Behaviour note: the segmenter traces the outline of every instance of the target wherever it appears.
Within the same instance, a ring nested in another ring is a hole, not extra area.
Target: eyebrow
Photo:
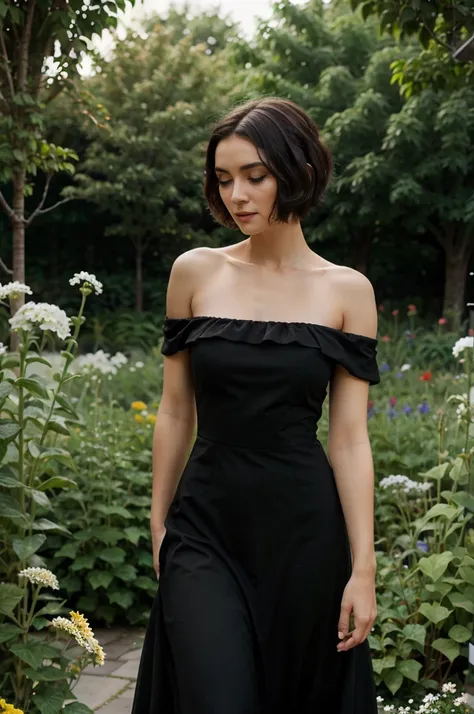
[[[259,161],[251,163],[241,166],[240,169],[242,171],[261,166],[265,166],[264,162]],[[227,173],[231,173],[227,170],[216,166],[215,168],[215,172]]]

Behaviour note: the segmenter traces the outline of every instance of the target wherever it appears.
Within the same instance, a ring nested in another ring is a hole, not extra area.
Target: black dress
[[[169,355],[189,347],[198,415],[198,435],[165,522],[166,533],[160,552],[160,582],[145,638],[132,714],[376,714],[377,708],[370,653],[367,641],[347,652],[337,652],[337,631],[342,595],[351,572],[351,559],[346,527],[332,470],[315,432],[334,366],[339,363],[355,376],[372,384],[379,382],[375,339],[315,324],[206,317],[165,319],[163,354]]]

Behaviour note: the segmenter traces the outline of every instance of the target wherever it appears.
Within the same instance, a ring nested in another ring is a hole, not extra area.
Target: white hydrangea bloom
[[[71,366],[71,370],[75,372],[80,372],[86,374],[90,374],[97,371],[103,375],[116,375],[119,368],[128,362],[127,357],[119,352],[112,356],[101,349],[94,353],[88,353],[80,356],[74,360]]]
[[[57,577],[48,569],[37,567],[30,567],[19,572],[19,577],[26,577],[30,583],[42,585],[57,590],[59,589],[59,583]]]
[[[452,351],[454,357],[458,358],[463,351],[469,348],[474,348],[474,336],[465,336],[467,337],[460,338],[455,344]]]
[[[384,489],[399,489],[406,493],[423,493],[429,490],[434,485],[430,482],[417,482],[410,479],[404,475],[391,475],[380,480],[380,487]]]
[[[18,281],[14,281],[7,284],[3,286],[0,285],[0,300],[4,300],[9,297],[16,298],[21,294],[27,294],[31,295],[32,291],[30,287],[25,284]]]
[[[86,283],[90,284],[94,289],[96,294],[99,295],[103,292],[103,284],[99,281],[97,279],[95,275],[82,270],[81,272],[74,274],[73,278],[70,279],[69,282],[71,286]]]
[[[37,303],[30,301],[21,307],[9,321],[11,328],[15,331],[20,330],[31,331],[37,324],[41,330],[49,330],[56,333],[60,339],[64,340],[71,335],[71,320],[67,316],[65,312],[57,306],[49,303]]]
[[[6,354],[8,349],[1,341],[0,343],[0,356],[2,356]]]

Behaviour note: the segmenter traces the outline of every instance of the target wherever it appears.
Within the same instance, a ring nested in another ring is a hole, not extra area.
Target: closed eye
[[[248,180],[252,183],[257,184],[263,181],[266,177],[267,176],[260,176],[262,177],[254,178],[250,177]],[[230,184],[232,180],[230,179],[226,181],[223,181],[218,179],[218,185],[221,186],[226,186]]]

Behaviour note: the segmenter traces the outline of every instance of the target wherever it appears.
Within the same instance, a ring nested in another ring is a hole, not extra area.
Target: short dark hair
[[[211,212],[218,222],[229,228],[238,228],[221,199],[218,181],[215,171],[215,152],[220,141],[233,135],[248,139],[266,155],[260,157],[277,181],[278,188],[276,201],[270,218],[279,222],[287,222],[292,214],[302,219],[309,213],[310,209],[318,204],[326,189],[331,176],[333,165],[331,154],[320,139],[320,132],[315,122],[300,106],[289,100],[276,97],[266,97],[261,99],[249,101],[236,107],[222,119],[214,125],[207,149],[204,188],[205,195]],[[307,163],[312,167],[312,171],[308,169]]]

